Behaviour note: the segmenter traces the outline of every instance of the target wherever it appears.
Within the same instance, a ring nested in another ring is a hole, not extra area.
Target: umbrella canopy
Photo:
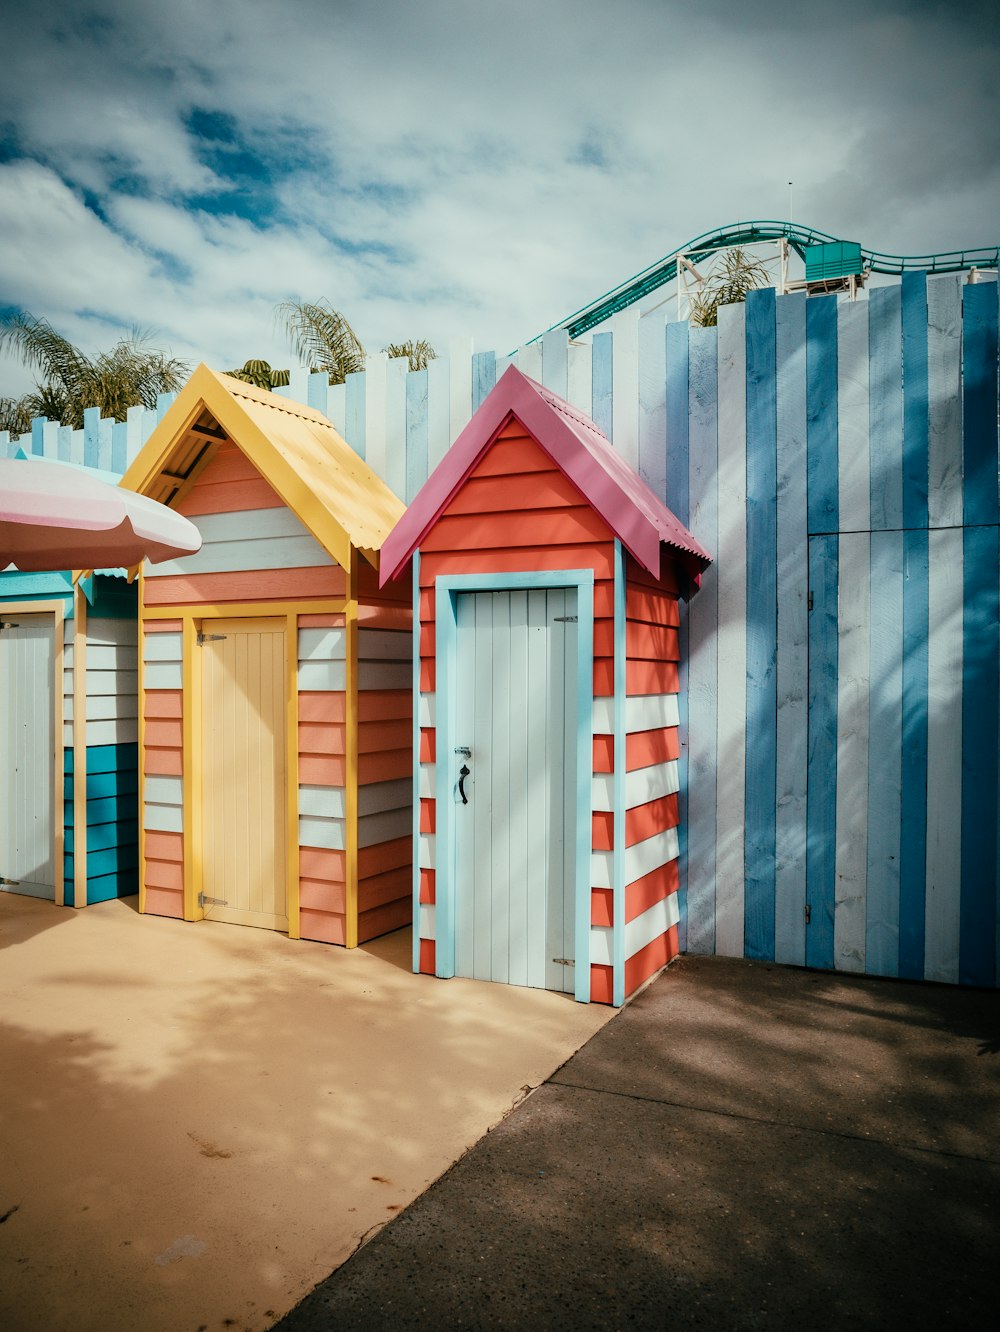
[[[47,460],[0,459],[0,570],[12,563],[23,572],[132,566],[147,558],[154,563],[199,551],[202,536],[195,525],[181,515],[151,499],[111,485],[79,468]]]

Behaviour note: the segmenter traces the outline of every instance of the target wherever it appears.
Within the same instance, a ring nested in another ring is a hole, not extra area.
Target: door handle
[[[464,781],[471,774],[471,770],[464,762],[459,772],[458,790],[464,805],[468,805],[468,800],[464,788]]]

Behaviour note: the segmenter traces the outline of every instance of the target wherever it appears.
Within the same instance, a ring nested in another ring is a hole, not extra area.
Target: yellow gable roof
[[[122,479],[122,486],[172,505],[188,491],[224,439],[235,443],[318,541],[345,568],[353,546],[377,567],[380,547],[406,506],[348,445],[325,417],[315,410],[199,365]]]

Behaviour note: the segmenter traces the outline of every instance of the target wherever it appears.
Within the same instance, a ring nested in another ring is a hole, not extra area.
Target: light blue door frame
[[[576,700],[575,838],[566,844],[574,856],[575,909],[574,996],[581,1003],[590,1001],[591,831],[594,571],[590,570],[494,574],[441,575],[436,581],[436,697],[437,754],[436,769],[436,974],[442,978],[456,975],[456,831],[455,808],[458,773],[463,761],[454,749],[465,740],[457,734],[458,628],[458,598],[466,593],[566,588],[575,594],[577,619]]]

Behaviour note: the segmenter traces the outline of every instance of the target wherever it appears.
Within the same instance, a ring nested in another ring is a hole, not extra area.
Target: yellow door
[[[203,871],[201,901],[207,919],[285,931],[288,927],[286,867],[286,685],[285,620],[266,619],[204,621],[199,643],[202,672]]]

